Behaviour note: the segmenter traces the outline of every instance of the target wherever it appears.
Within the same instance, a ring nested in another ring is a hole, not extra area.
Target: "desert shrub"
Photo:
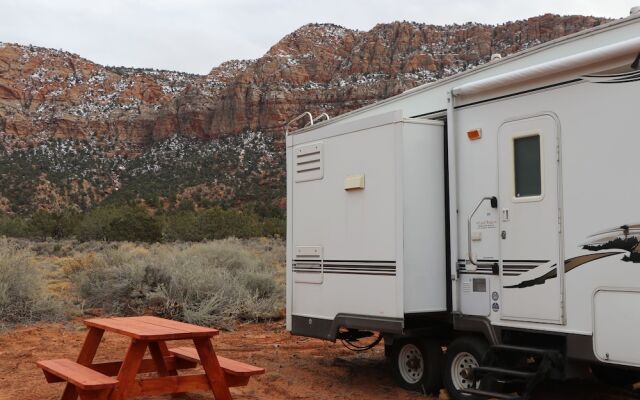
[[[118,209],[119,213],[112,219],[106,229],[106,239],[110,241],[132,241],[157,242],[161,240],[162,236],[162,230],[159,221],[149,215],[145,209],[134,207]]]
[[[74,233],[77,238],[82,241],[101,240],[106,240],[107,236],[107,230],[112,220],[117,217],[117,210],[113,207],[100,207],[92,210],[84,214],[82,218],[77,225]]]
[[[28,223],[29,227],[29,231],[34,237],[42,239],[51,238],[59,239],[70,236],[74,230],[78,220],[78,213],[73,210],[66,210],[58,212],[49,212],[41,210],[31,215]]]
[[[99,308],[110,314],[129,315],[148,313],[198,324],[219,326],[229,328],[237,320],[253,321],[278,317],[283,305],[283,285],[277,277],[279,272],[271,263],[248,249],[239,239],[230,239],[196,244],[166,245],[153,245],[147,248],[125,244],[98,252],[94,257],[92,265],[73,274],[72,279],[79,295],[83,299],[85,306]]]
[[[132,206],[111,207],[97,208],[85,214],[81,220],[77,225],[75,231],[75,235],[80,241],[98,240],[121,241],[131,241],[154,242],[160,241],[162,237],[162,231],[160,222],[152,216],[143,208]]]
[[[46,320],[56,320],[62,318],[64,314],[61,302],[51,296],[47,288],[45,280],[40,270],[33,260],[33,253],[3,239],[0,243],[0,325],[4,326],[19,323],[27,323]]]
[[[25,218],[18,216],[5,216],[0,217],[0,235],[10,237],[23,238],[32,236],[28,222]]]
[[[251,238],[264,236],[275,237],[284,237],[286,230],[285,220],[281,218],[261,216],[250,209],[246,210],[224,209],[218,207],[195,211],[191,200],[182,200],[186,205],[179,210],[159,212],[155,215],[150,214],[148,210],[135,205],[115,205],[100,207],[81,213],[70,210],[56,212],[38,211],[29,216],[0,216],[0,235],[18,238],[28,238],[40,240],[74,238],[82,242],[89,241],[126,241],[151,243],[162,241],[187,241],[191,242],[207,240],[222,239],[230,237],[243,238]]]
[[[164,237],[165,241],[173,241],[177,240],[184,241],[203,241],[206,237],[206,232],[203,232],[197,213],[180,211],[181,212],[173,212],[164,216],[163,215]]]
[[[272,237],[286,237],[286,220],[281,218],[266,218],[262,220],[261,229],[261,236]]]
[[[179,204],[179,209],[183,211],[192,211],[195,209],[195,205],[193,200],[189,199],[183,199]]]
[[[249,238],[265,236],[284,236],[286,229],[285,221],[277,218],[263,218],[252,212],[236,210],[227,210],[219,208],[213,208],[202,211],[188,211],[184,210],[170,213],[164,216],[164,240],[169,241],[196,241],[222,239],[230,237],[243,238]]]
[[[218,208],[213,208],[203,211],[199,216],[199,226],[203,233],[205,239],[220,239],[232,236],[239,238],[247,238],[260,236],[259,222],[256,215],[234,210],[226,210]]]

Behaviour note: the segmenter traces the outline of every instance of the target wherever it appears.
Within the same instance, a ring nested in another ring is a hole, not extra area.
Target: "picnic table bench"
[[[89,328],[84,344],[76,361],[62,359],[39,361],[38,366],[43,370],[47,383],[67,382],[60,400],[75,400],[79,397],[83,400],[122,400],[132,397],[157,395],[211,390],[216,400],[231,400],[230,387],[247,385],[251,376],[265,373],[264,369],[216,355],[210,339],[219,333],[217,329],[203,327],[150,316],[139,317],[96,318],[83,321]],[[132,339],[123,360],[97,363],[93,361],[103,336],[106,331],[126,336]],[[179,347],[169,350],[166,341],[191,339],[196,347]],[[194,368],[200,363],[205,373],[192,375],[179,375],[177,371]],[[155,372],[157,377],[138,377],[137,374]],[[148,349],[152,358],[143,358]]]

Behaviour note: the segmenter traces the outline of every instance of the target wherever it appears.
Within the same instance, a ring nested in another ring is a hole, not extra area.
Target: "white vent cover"
[[[293,263],[294,281],[296,283],[300,283],[323,284],[323,273],[322,246],[296,246]]]
[[[305,181],[318,180],[323,178],[323,166],[322,143],[315,143],[296,148],[294,152],[295,157],[294,162],[295,178],[295,182],[301,182]]]

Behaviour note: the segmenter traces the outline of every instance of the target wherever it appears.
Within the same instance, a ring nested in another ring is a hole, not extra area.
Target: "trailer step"
[[[530,399],[531,394],[536,385],[547,377],[553,369],[561,367],[562,356],[557,350],[541,348],[503,344],[491,345],[488,352],[482,360],[481,365],[472,369],[474,385],[485,379],[494,380],[503,383],[502,392],[473,389],[466,389],[463,393],[469,394],[481,399],[512,399],[526,400]],[[536,367],[535,371],[513,369],[509,358],[505,359],[500,355],[509,353],[513,356],[528,358],[533,355],[536,361],[529,367]]]
[[[474,376],[478,376],[484,374],[493,374],[509,376],[527,380],[532,378],[537,374],[534,372],[530,372],[510,369],[502,368],[487,366],[480,366],[472,369]]]
[[[501,393],[469,388],[470,389],[462,389],[460,393],[467,394],[482,397],[489,399],[512,400],[518,400],[522,397],[516,394],[509,394]]]

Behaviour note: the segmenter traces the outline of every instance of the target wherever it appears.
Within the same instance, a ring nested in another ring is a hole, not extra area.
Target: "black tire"
[[[427,339],[406,339],[402,340],[396,340],[391,347],[391,355],[390,360],[393,378],[399,386],[405,389],[419,392],[425,394],[430,394],[437,393],[442,385],[441,367],[442,363],[442,349],[436,341]]]
[[[384,354],[386,359],[389,360],[391,359],[393,353],[392,348],[393,350],[393,346],[385,343],[384,346]]]
[[[620,387],[632,386],[635,383],[640,382],[640,372],[638,371],[625,369],[607,365],[597,364],[593,364],[591,368],[592,375],[598,380],[608,385]]]
[[[466,365],[471,366],[473,363],[471,359],[475,359],[476,366],[480,364],[483,358],[489,349],[489,345],[483,338],[472,336],[464,336],[456,339],[448,345],[445,357],[443,383],[450,397],[455,400],[473,400],[477,397],[461,393],[464,385],[471,386],[472,380],[461,374],[460,369]],[[469,367],[463,368],[463,373],[469,373]],[[457,372],[458,376],[454,377]]]

